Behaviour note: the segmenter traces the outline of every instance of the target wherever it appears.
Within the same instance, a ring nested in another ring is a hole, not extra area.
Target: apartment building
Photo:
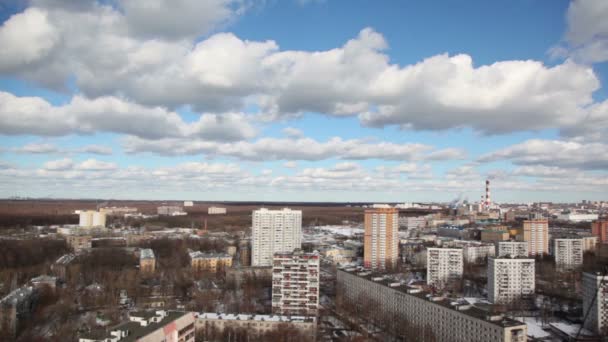
[[[29,319],[35,307],[37,292],[33,286],[24,286],[14,290],[0,300],[0,332],[6,338],[15,337],[22,328],[23,323]]]
[[[595,251],[599,240],[600,239],[596,236],[584,236],[583,238],[582,236],[583,242],[583,252],[591,251]]]
[[[408,328],[412,329],[412,334],[419,333],[425,329],[430,329],[438,341],[465,342],[485,342],[489,341],[520,342],[527,341],[527,324],[492,313],[491,306],[483,305],[474,305],[464,301],[434,296],[424,291],[420,288],[409,286],[370,272],[359,272],[354,269],[346,269],[337,271],[337,287],[338,295],[344,304],[350,307],[357,307],[369,317],[393,317],[396,325],[405,326],[399,322],[405,321]]]
[[[301,247],[301,243],[302,235],[301,231],[302,219],[302,212],[298,210],[293,210],[286,208],[279,210],[270,210],[263,208],[252,212],[252,266],[272,266],[272,261],[274,253],[285,252],[291,252]]]
[[[195,328],[197,332],[201,331],[207,333],[217,332],[221,333],[226,329],[244,329],[258,336],[284,327],[293,328],[310,337],[311,342],[315,339],[316,327],[317,321],[316,317],[296,316],[272,315],[231,314],[205,313],[196,314],[196,319]]]
[[[376,208],[366,210],[364,216],[364,264],[366,268],[375,269],[385,269],[393,267],[397,263],[399,242],[398,231],[398,209],[389,207],[387,208]]]
[[[187,213],[183,211],[183,207],[179,206],[161,206],[157,207],[157,214],[163,216],[180,216],[187,215]]]
[[[496,249],[493,244],[477,244],[473,245],[467,245],[463,247],[463,253],[464,261],[471,263],[475,263],[483,261],[487,258],[495,256]]]
[[[518,237],[518,241],[523,241],[528,242],[529,256],[534,256],[538,255],[549,254],[549,249],[548,220],[541,219],[537,220],[530,220],[524,221],[522,230]]]
[[[585,272],[583,275],[582,285],[583,289],[583,312],[589,312],[589,316],[585,322],[585,327],[599,335],[602,334],[608,335],[608,276],[604,276],[599,273],[591,273]]]
[[[215,272],[221,269],[232,267],[233,261],[233,257],[226,253],[205,253],[198,251],[190,251],[189,255],[191,266],[194,271],[204,271]]]
[[[140,271],[144,273],[154,273],[155,269],[156,262],[154,253],[152,249],[142,249],[140,252]]]
[[[145,342],[174,341],[185,342],[195,342],[195,317],[192,312],[162,311],[153,311],[133,312],[129,313],[129,321],[114,327],[109,331],[94,331],[84,334],[79,337],[79,342],[132,342],[130,341]]]
[[[557,238],[559,239],[554,239],[554,245],[553,252],[555,260],[556,266],[563,269],[569,269],[576,268],[582,266],[583,262],[583,256],[584,246],[583,239]]]
[[[84,210],[80,210],[82,211],[78,211],[79,215],[79,226],[84,228],[99,227],[106,227],[106,211]]]
[[[428,248],[426,257],[427,259],[427,284],[441,289],[451,285],[462,279],[463,271],[463,250],[454,248]]]
[[[608,219],[603,219],[595,221],[592,224],[592,233],[593,235],[598,237],[599,243],[605,244],[608,243]]]
[[[515,258],[520,257],[524,257],[524,258],[529,256],[529,243],[522,241],[521,242],[515,241],[504,241],[502,242],[498,242],[497,247],[497,256],[502,257],[509,256]]]
[[[316,316],[319,302],[319,280],[320,258],[318,253],[305,253],[300,250],[297,250],[291,253],[276,253],[273,258],[272,279],[272,307],[273,313],[281,315],[293,315]]]
[[[490,258],[487,271],[488,277],[488,298],[492,303],[503,304],[509,304],[521,301],[527,301],[533,299],[535,288],[535,260],[526,258],[497,257],[499,258]]]

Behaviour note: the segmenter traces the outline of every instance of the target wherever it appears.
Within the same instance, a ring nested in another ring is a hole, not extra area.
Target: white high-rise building
[[[283,315],[316,316],[319,303],[319,280],[320,258],[318,253],[304,253],[300,250],[297,250],[292,253],[276,253],[273,258],[272,289],[272,307],[273,313]]]
[[[252,266],[272,266],[273,253],[282,252],[291,252],[301,247],[301,238],[302,212],[298,210],[293,210],[286,208],[279,210],[270,210],[263,208],[252,212]]]
[[[580,267],[583,263],[583,257],[584,243],[582,239],[555,239],[554,242],[553,254],[554,254],[556,266],[562,268],[575,268]]]
[[[513,258],[503,257],[501,258],[490,258],[488,266],[488,299],[493,303],[509,304],[519,300],[527,300],[533,297],[535,289],[535,260],[526,258]]]
[[[608,276],[603,276],[598,273],[589,273],[585,272],[583,275],[583,279],[582,283],[583,287],[583,313],[586,314],[589,310],[589,314],[585,322],[584,327],[598,334],[604,334],[608,333]]]
[[[443,288],[461,279],[463,274],[463,249],[447,248],[428,248],[426,252],[427,254],[427,284],[432,285],[439,288]]]
[[[106,223],[106,213],[93,210],[81,210],[79,213],[79,226],[88,228],[93,227],[105,227]]]
[[[508,241],[499,241],[498,244],[498,251],[497,256],[500,257],[509,256],[513,258],[522,257],[529,257],[529,246],[528,242]]]

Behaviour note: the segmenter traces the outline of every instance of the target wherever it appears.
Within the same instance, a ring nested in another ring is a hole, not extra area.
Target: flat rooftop
[[[281,322],[304,323],[313,323],[316,321],[316,317],[302,316],[286,316],[280,315],[238,314],[205,313],[195,314],[197,318],[205,319],[224,320],[254,321],[265,322]]]
[[[398,281],[393,279],[387,278],[387,274],[372,272],[353,270],[340,269],[338,270],[367,280],[371,282],[377,283],[410,296],[416,297],[425,301],[432,305],[439,305],[453,310],[457,312],[503,327],[509,327],[525,325],[525,323],[505,317],[498,319],[488,319],[492,317],[500,316],[491,312],[493,305],[482,303],[471,304],[466,302],[464,298],[443,298],[435,300],[430,300],[431,297],[440,298],[440,296],[432,296],[432,294],[423,290],[419,287],[415,287],[400,283],[397,285]],[[422,290],[416,293],[408,293],[408,290]],[[463,307],[469,305],[470,308],[455,309],[458,307]]]

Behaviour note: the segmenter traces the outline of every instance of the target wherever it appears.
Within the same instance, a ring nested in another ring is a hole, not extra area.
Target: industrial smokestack
[[[486,187],[485,204],[486,208],[489,208],[491,204],[490,186],[490,181],[488,180],[486,180]]]

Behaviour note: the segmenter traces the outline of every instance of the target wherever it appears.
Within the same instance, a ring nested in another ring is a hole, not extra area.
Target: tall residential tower
[[[364,267],[374,269],[387,269],[395,266],[398,258],[398,246],[399,242],[398,231],[398,208],[377,208],[366,210],[364,221],[365,228],[364,243]]]
[[[282,252],[291,252],[298,248],[301,248],[301,238],[302,212],[298,210],[293,210],[286,208],[279,210],[270,210],[263,208],[252,212],[252,266],[272,266],[273,253]]]

